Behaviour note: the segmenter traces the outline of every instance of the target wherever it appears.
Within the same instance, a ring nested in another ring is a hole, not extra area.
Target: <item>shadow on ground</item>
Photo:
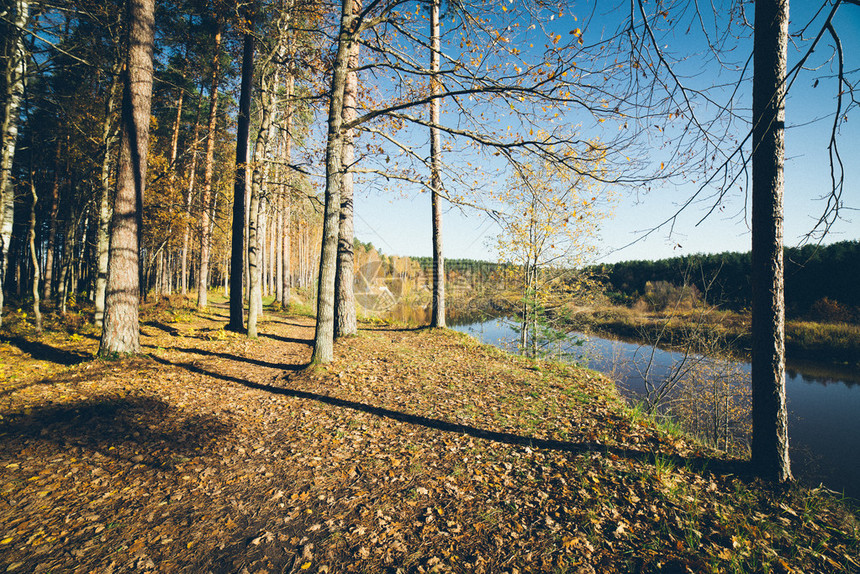
[[[214,417],[187,413],[155,397],[134,397],[120,398],[105,396],[75,403],[27,409],[23,414],[6,414],[0,425],[0,434],[6,435],[0,443],[0,458],[13,458],[25,447],[41,443],[45,446],[52,444],[61,449],[76,447],[96,451],[107,457],[159,467],[169,464],[178,456],[192,455],[213,438],[228,433],[232,427]]]
[[[261,336],[283,342],[301,344],[311,346],[313,343],[313,339],[306,339],[286,337],[278,335],[267,333],[262,333]]]
[[[75,365],[90,360],[94,358],[92,354],[84,352],[70,351],[51,346],[38,341],[32,341],[19,337],[0,337],[0,341],[11,345],[30,355],[33,359],[47,361],[66,366]]]
[[[187,348],[175,347],[172,349],[181,352],[216,357],[238,362],[242,362],[273,369],[289,371],[298,371],[307,365],[290,364],[286,363],[272,363],[251,358],[232,354],[196,348]],[[153,359],[160,362],[159,358],[152,356]]]
[[[315,401],[337,407],[368,413],[379,417],[450,433],[463,434],[473,437],[509,445],[574,453],[598,452],[611,454],[627,460],[651,463],[657,458],[690,468],[698,469],[702,472],[710,471],[721,474],[749,475],[750,471],[748,461],[726,460],[704,456],[690,457],[647,450],[635,450],[620,446],[608,445],[598,442],[573,442],[533,437],[500,431],[495,431],[458,423],[393,410],[387,408],[301,390],[253,382],[237,377],[208,370],[189,363],[173,362],[153,356],[154,360],[168,366],[179,367],[194,373],[235,383],[250,388],[284,396]],[[277,379],[288,384],[290,375],[284,374]],[[300,366],[291,366],[288,371],[302,371]]]

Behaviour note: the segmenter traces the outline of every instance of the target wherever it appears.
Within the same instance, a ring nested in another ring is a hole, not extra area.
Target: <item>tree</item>
[[[12,180],[12,169],[18,134],[18,114],[24,90],[24,84],[27,71],[27,54],[24,32],[29,19],[29,2],[25,0],[4,0],[0,7],[0,29],[4,37],[2,41],[4,73],[4,103],[0,126],[0,324],[2,324],[3,291],[8,268],[9,254],[14,218],[14,208],[15,190]]]
[[[753,465],[759,475],[772,480],[785,481],[792,479],[789,460],[785,380],[785,369],[783,225],[784,159],[785,151],[785,107],[789,0],[759,0],[755,7],[754,36],[752,191],[752,409],[753,431],[751,455]]]
[[[233,202],[230,277],[230,318],[228,328],[238,332],[244,331],[243,286],[243,273],[245,266],[244,224],[245,220],[245,194],[248,163],[248,143],[250,130],[251,98],[254,58],[254,40],[253,31],[249,29],[244,34],[241,86],[238,117],[236,153],[236,171]]]
[[[200,128],[200,100],[195,103],[196,111],[194,125],[192,132],[191,144],[191,162],[187,169],[188,177],[188,183],[185,192],[185,221],[183,227],[183,235],[180,259],[181,291],[184,296],[187,292],[188,284],[188,257],[190,249],[190,231],[192,199],[194,195],[196,180],[198,157],[198,140]]]
[[[266,174],[275,172],[271,167],[272,129],[277,118],[279,105],[280,72],[286,56],[292,32],[289,25],[292,14],[287,6],[282,6],[273,20],[271,28],[265,35],[266,41],[265,50],[261,50],[259,66],[259,96],[260,122],[253,151],[251,189],[248,222],[249,313],[248,315],[248,337],[257,337],[257,321],[262,309],[262,282],[264,270],[263,257],[266,244],[266,204],[273,205]],[[268,263],[277,258],[270,250],[266,255]]]
[[[342,0],[341,13],[336,53],[331,72],[332,76],[329,92],[329,106],[326,151],[326,172],[322,246],[320,260],[317,313],[312,363],[327,363],[333,360],[335,285],[339,231],[339,222],[342,181],[343,135],[343,121],[344,99],[350,56],[353,50],[353,43],[357,42],[359,20],[352,10],[352,0]]]
[[[336,279],[335,318],[335,337],[354,335],[357,331],[357,322],[354,289],[354,253],[353,249],[354,237],[353,209],[354,205],[353,174],[355,158],[355,129],[346,129],[343,135],[341,164],[342,168],[341,181]],[[348,123],[357,118],[358,79],[356,70],[359,64],[360,42],[354,41],[351,46],[347,64],[348,70],[344,86],[343,121]],[[350,9],[357,18],[361,9],[361,1],[353,0]]]
[[[512,265],[520,273],[522,301],[520,332],[520,351],[530,356],[537,356],[543,344],[552,342],[556,330],[546,329],[547,309],[553,297],[552,291],[563,292],[565,302],[586,283],[573,275],[593,251],[599,222],[605,215],[594,189],[587,177],[548,161],[537,165],[525,164],[510,178],[507,192],[498,198],[505,206],[500,216],[503,231],[498,237],[497,246],[501,259]],[[579,172],[598,174],[603,168],[603,155],[599,147],[594,144],[578,156]],[[570,291],[569,286],[574,284],[578,287]]]
[[[120,76],[120,70],[118,65],[114,66],[111,83],[106,99],[106,105],[103,132],[103,154],[101,174],[101,195],[99,207],[99,221],[97,235],[97,274],[96,279],[94,324],[99,327],[103,326],[105,304],[110,237],[111,205],[112,194],[111,177],[111,165],[112,153],[115,142],[115,117],[116,99],[119,94]]]
[[[442,187],[441,180],[441,138],[439,129],[441,106],[439,81],[441,44],[440,37],[440,0],[432,0],[430,21],[431,31],[431,94],[433,98],[430,103],[430,138],[431,204],[433,255],[433,293],[431,319],[430,327],[446,327],[445,306],[445,269],[443,251],[442,221],[440,204]]]
[[[31,201],[28,230],[28,246],[33,270],[32,274],[31,293],[33,297],[33,311],[35,323],[34,325],[37,332],[42,332],[42,317],[40,307],[40,292],[39,288],[40,274],[40,264],[37,253],[36,244],[36,216],[38,196],[31,172],[30,184],[31,196]]]
[[[791,479],[785,404],[785,333],[785,270],[783,238],[783,210],[785,135],[785,98],[801,72],[814,68],[808,61],[826,35],[833,41],[832,59],[836,73],[824,72],[814,81],[829,80],[836,87],[829,143],[831,187],[823,213],[806,238],[826,234],[844,206],[841,197],[844,181],[844,172],[838,144],[839,127],[848,117],[848,110],[857,107],[858,101],[849,95],[854,93],[857,84],[850,81],[845,65],[841,41],[834,25],[834,17],[842,3],[860,4],[857,0],[838,0],[822,4],[798,37],[812,39],[791,71],[787,69],[788,23],[789,0],[764,0],[756,2],[753,28],[753,53],[752,128],[740,142],[715,137],[709,128],[715,124],[699,121],[688,99],[697,93],[682,84],[652,31],[649,23],[667,14],[659,4],[654,6],[658,13],[646,17],[645,2],[638,0],[637,5],[644,21],[641,35],[633,31],[632,14],[629,34],[647,38],[648,51],[657,57],[647,62],[649,69],[663,69],[671,76],[668,85],[685,100],[684,115],[692,115],[695,130],[686,130],[703,139],[701,149],[717,161],[701,163],[704,182],[671,217],[651,230],[674,224],[678,215],[712,185],[716,189],[705,217],[720,208],[729,189],[747,174],[747,166],[752,163],[751,222],[752,236],[751,271],[752,293],[752,465],[758,474],[769,480],[786,481]],[[733,90],[727,103],[717,107],[727,118],[736,117]],[[709,47],[723,66],[722,56],[729,52],[709,43]],[[703,27],[708,18],[702,18],[697,4],[693,6],[695,18]],[[810,34],[819,18],[822,23],[817,33]],[[738,68],[743,79],[749,62]],[[734,39],[734,34],[722,34],[722,38]],[[748,156],[745,147],[751,143],[752,151]],[[681,16],[682,9],[670,21]]]
[[[198,307],[206,307],[208,303],[209,269],[211,244],[212,206],[212,187],[215,153],[215,142],[217,134],[217,111],[221,64],[222,21],[219,14],[213,33],[213,49],[209,89],[209,110],[208,114],[203,186],[200,237],[200,261],[198,275],[198,294],[197,303]]]
[[[100,342],[99,355],[104,357],[139,352],[139,272],[140,266],[139,255],[142,207],[147,167],[153,68],[154,20],[154,0],[128,0],[127,64],[124,76],[121,115],[120,148],[117,181],[117,192],[112,220],[107,282],[104,326]]]

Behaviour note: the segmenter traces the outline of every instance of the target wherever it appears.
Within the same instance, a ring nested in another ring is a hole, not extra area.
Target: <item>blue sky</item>
[[[694,203],[681,214],[670,234],[668,229],[656,231],[646,238],[627,246],[657,222],[665,219],[698,188],[690,176],[685,180],[674,180],[643,193],[630,189],[619,190],[613,218],[604,222],[599,247],[602,262],[638,259],[656,259],[688,254],[749,250],[750,237],[745,209],[746,195],[735,186],[719,209],[700,222],[711,202]],[[798,245],[812,228],[824,208],[821,198],[830,188],[830,172],[827,148],[835,103],[835,82],[832,77],[835,66],[826,60],[832,53],[832,43],[828,40],[822,43],[807,65],[816,69],[802,71],[791,89],[787,103],[787,134],[785,210],[785,240],[787,245]],[[430,200],[427,194],[407,190],[396,194],[362,190],[356,186],[356,238],[371,242],[387,254],[426,256],[431,254]],[[498,233],[498,226],[481,212],[450,206],[444,212],[443,232],[446,257],[496,260],[493,237]],[[860,237],[860,229],[856,217],[860,202],[857,183],[860,178],[860,114],[854,113],[842,126],[839,137],[841,155],[845,163],[844,216],[848,221],[838,221],[824,243]],[[858,69],[860,63],[860,6],[845,5],[841,7],[834,24],[843,42],[847,70]],[[793,34],[812,19],[811,2],[793,2],[790,30]],[[677,54],[687,50],[694,53],[702,49],[696,36],[678,33],[671,48]],[[717,83],[726,80],[725,74],[718,75],[705,68],[690,74],[690,82]],[[796,36],[789,48],[789,67],[795,64],[810,42]],[[737,103],[741,114],[749,117],[749,82],[742,86]],[[595,20],[607,29],[613,26],[612,13],[597,15]],[[563,28],[583,25],[565,15],[566,20],[553,23]],[[749,42],[739,46],[735,59],[745,50],[749,53]],[[752,21],[752,8],[748,7],[747,20]],[[655,149],[653,161],[658,161],[660,151]],[[696,61],[689,61],[690,70],[696,66]],[[820,26],[810,26],[813,35]]]

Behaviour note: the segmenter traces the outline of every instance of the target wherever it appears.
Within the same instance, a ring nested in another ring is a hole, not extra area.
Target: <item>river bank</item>
[[[789,362],[786,370],[789,440],[793,471],[797,479],[809,486],[821,484],[852,497],[860,498],[860,393],[860,375],[853,369],[826,367],[814,364]],[[671,416],[672,423],[704,442],[747,458],[749,454],[750,364],[741,360],[700,360],[695,357],[685,377],[675,382],[663,401],[663,413]],[[685,358],[682,352],[665,349],[652,349],[637,343],[591,334],[573,333],[568,341],[558,341],[553,350],[557,356],[606,374],[613,379],[622,395],[633,405],[645,401],[649,390],[644,378],[647,372],[652,389],[657,389]],[[516,320],[495,319],[454,327],[486,343],[515,352],[519,341]]]

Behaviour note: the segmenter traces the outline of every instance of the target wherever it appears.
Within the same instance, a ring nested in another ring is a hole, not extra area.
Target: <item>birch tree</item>
[[[431,99],[430,106],[430,151],[432,240],[433,248],[433,295],[430,327],[446,327],[445,306],[445,269],[443,251],[442,220],[440,203],[442,190],[441,175],[441,136],[439,128],[441,111],[440,87],[438,77],[440,70],[441,43],[440,36],[440,0],[432,0],[430,22],[431,31],[430,46]]]
[[[559,45],[561,34],[551,35],[551,56],[538,63],[528,63],[511,39],[513,25],[497,28],[489,15],[496,7],[493,3],[469,5],[469,11],[463,11],[459,24],[449,28],[450,53],[441,49],[441,41],[434,42],[433,25],[430,33],[419,31],[421,5],[413,12],[404,4],[378,0],[353,13],[349,3],[343,3],[328,92],[329,112],[326,158],[325,222],[319,287],[315,361],[331,361],[331,339],[335,331],[328,321],[339,296],[330,290],[328,265],[333,234],[328,224],[344,202],[342,195],[344,134],[353,128],[376,139],[380,148],[390,150],[401,159],[427,169],[440,155],[441,142],[434,136],[430,154],[422,153],[416,143],[398,139],[396,131],[409,127],[431,128],[459,141],[460,149],[480,155],[489,150],[504,161],[519,163],[524,155],[533,154],[567,165],[571,160],[553,150],[574,141],[563,127],[546,132],[543,140],[492,126],[483,112],[513,116],[520,125],[532,126],[529,136],[540,122],[558,116],[562,108],[576,105],[596,117],[616,115],[627,112],[606,107],[605,89],[588,86],[579,92],[567,75],[577,66],[574,57],[581,49],[576,41],[565,50]],[[362,113],[351,120],[343,120],[343,101],[349,69],[349,46],[357,41],[368,50],[366,63],[358,66],[359,73],[388,74],[394,95],[362,106]],[[349,167],[350,173],[379,175],[387,181],[406,182],[440,194],[439,162],[430,179],[416,176],[417,170],[385,164]],[[443,126],[436,113],[430,119],[418,112],[444,99],[451,101],[460,125]],[[438,55],[440,70],[418,61],[416,53]],[[615,65],[601,60],[593,72],[614,75]],[[443,320],[444,295],[436,293],[437,321]],[[527,16],[510,14],[500,18],[503,25]],[[465,180],[462,173],[455,175],[461,182]],[[442,239],[438,225],[436,239]],[[620,147],[613,153],[624,154]]]
[[[2,311],[4,299],[4,281],[7,274],[14,216],[15,188],[12,178],[12,169],[18,135],[18,115],[22,100],[27,69],[27,60],[28,56],[25,43],[25,29],[28,23],[30,6],[28,0],[4,0],[0,6],[0,28],[3,32],[2,46],[3,52],[2,57],[4,76],[4,104],[0,121],[0,324],[2,324]]]
[[[120,96],[120,68],[118,64],[112,69],[113,74],[105,105],[105,116],[103,126],[103,153],[101,175],[101,195],[99,205],[99,220],[97,236],[97,250],[94,323],[98,327],[103,326],[105,303],[110,236],[110,225],[112,210],[111,162],[116,141],[115,110],[117,106],[117,100]]]

